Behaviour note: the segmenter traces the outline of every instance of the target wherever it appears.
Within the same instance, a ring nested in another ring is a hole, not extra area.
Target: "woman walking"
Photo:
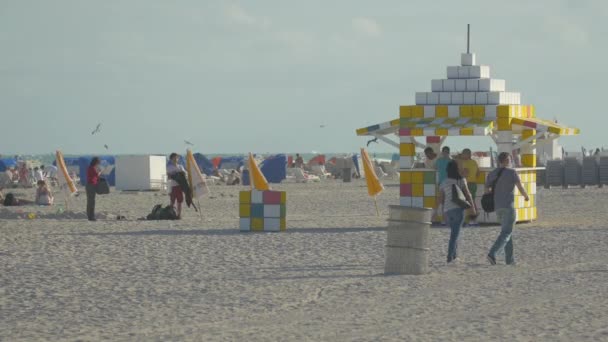
[[[93,157],[87,170],[87,180],[85,188],[86,188],[87,202],[87,216],[89,221],[96,221],[95,214],[95,205],[96,189],[101,171],[96,168],[100,163],[100,159],[97,157]]]
[[[461,176],[457,162],[453,160],[448,163],[447,168],[447,178],[440,184],[439,204],[443,206],[443,212],[447,222],[451,229],[451,232],[448,247],[447,262],[450,263],[457,259],[457,247],[458,239],[464,220],[464,208],[452,200],[453,196],[453,191],[454,185],[460,189],[471,206],[472,215],[476,215],[476,207],[469,191],[466,179]]]

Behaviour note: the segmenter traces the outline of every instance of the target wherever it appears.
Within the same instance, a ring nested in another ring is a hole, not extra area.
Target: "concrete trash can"
[[[429,208],[414,208],[392,205],[389,208],[389,223],[387,233],[387,242],[385,252],[385,275],[396,274],[409,274],[418,275],[428,273],[428,259],[430,251],[429,247],[429,234],[433,210]]]

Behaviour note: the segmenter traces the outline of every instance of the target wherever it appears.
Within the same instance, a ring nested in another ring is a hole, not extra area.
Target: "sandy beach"
[[[56,214],[57,208],[0,208],[0,341],[76,340],[151,341],[181,340],[204,341],[362,341],[381,340],[410,341],[589,341],[608,340],[608,213],[605,208],[608,189],[539,189],[539,221],[516,226],[514,239],[517,267],[505,266],[502,254],[496,267],[488,265],[483,257],[498,233],[499,227],[464,228],[460,245],[461,264],[446,266],[445,257],[449,232],[447,228],[431,228],[431,273],[423,276],[383,276],[388,204],[398,204],[398,181],[385,181],[386,189],[378,198],[381,217],[376,216],[372,200],[367,196],[364,180],[350,183],[331,181],[309,184],[280,184],[273,188],[288,191],[288,231],[284,233],[242,233],[238,231],[238,191],[246,187],[210,186],[211,196],[201,199],[202,219],[192,210],[186,210],[182,221],[136,221],[147,214],[153,205],[169,201],[161,192],[114,193],[98,198],[98,211],[103,219],[93,223],[84,220],[85,194],[71,200],[69,214]],[[17,194],[33,197],[33,190],[17,190]],[[37,219],[16,218],[37,211]],[[116,221],[115,215],[126,215],[127,221]]]

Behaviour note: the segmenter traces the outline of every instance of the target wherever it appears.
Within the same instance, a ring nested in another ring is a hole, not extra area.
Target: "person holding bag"
[[[495,242],[490,249],[487,258],[491,265],[496,265],[496,253],[504,248],[505,253],[506,265],[515,265],[515,261],[513,255],[513,242],[512,233],[516,218],[516,213],[514,207],[514,189],[516,186],[524,197],[525,201],[529,201],[529,197],[521,182],[516,170],[510,168],[511,164],[511,154],[503,152],[498,155],[498,165],[500,166],[489,174],[486,181],[486,191],[484,203],[484,210],[490,212],[495,210],[498,220],[501,225],[501,231]]]
[[[100,159],[97,157],[93,157],[87,170],[87,181],[85,186],[87,198],[87,217],[89,221],[96,221],[95,214],[95,198],[97,193],[97,189],[100,177],[101,172],[97,167],[100,163]]]
[[[456,161],[452,160],[447,164],[447,178],[440,184],[439,203],[443,208],[443,212],[447,222],[451,229],[450,237],[448,247],[447,262],[450,263],[457,259],[457,247],[458,239],[464,220],[464,210],[470,208],[473,215],[478,211],[476,207],[468,188],[466,179],[462,177],[459,171],[459,167]]]

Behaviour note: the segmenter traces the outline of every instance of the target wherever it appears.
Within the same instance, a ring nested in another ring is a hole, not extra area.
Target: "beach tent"
[[[202,172],[207,175],[211,175],[214,169],[214,165],[213,164],[207,157],[200,153],[194,153],[193,156],[201,172]]]
[[[316,155],[316,156],[310,159],[307,164],[310,166],[315,165],[324,165],[326,162],[325,155]]]
[[[269,157],[262,162],[260,166],[261,170],[268,182],[273,183],[281,183],[281,181],[286,179],[287,171],[287,158],[285,154],[279,154],[274,156]]]
[[[352,157],[353,163],[358,174],[362,177],[364,176],[361,172],[359,161],[359,155],[355,154],[354,153]]]
[[[86,173],[91,161],[93,157],[91,156],[85,156],[78,158],[80,183],[80,184],[85,186],[87,177]],[[102,168],[111,165],[115,165],[115,156],[99,156],[101,162],[100,164]],[[101,177],[105,178],[110,186],[115,186],[115,169],[108,175],[104,175]]]
[[[219,169],[219,166],[221,162],[222,158],[223,157],[217,156],[212,159],[212,162],[214,169]]]
[[[218,167],[220,169],[237,169],[243,166],[245,162],[245,157],[241,156],[233,156],[231,157],[222,157]]]
[[[11,158],[2,158],[4,159],[0,159],[0,172],[4,172],[8,170],[7,169],[11,167],[15,168],[17,165],[17,163],[15,159]]]
[[[123,155],[116,157],[116,190],[131,191],[138,191],[161,190],[166,186],[166,168],[167,160],[164,155]]]

